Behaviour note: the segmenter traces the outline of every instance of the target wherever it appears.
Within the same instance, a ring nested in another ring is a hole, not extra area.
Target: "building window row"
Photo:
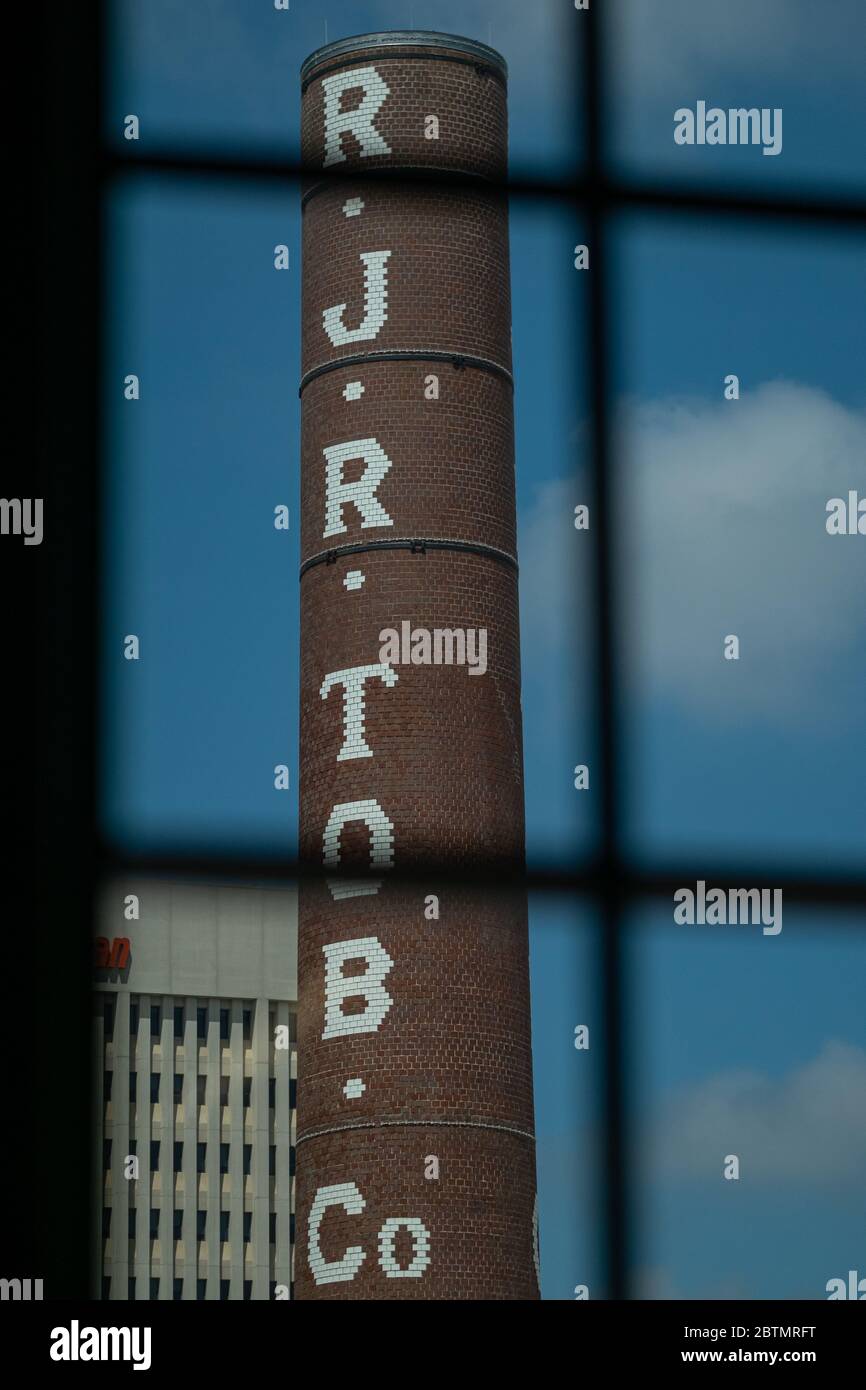
[[[231,1008],[222,1006],[213,1011],[213,1021],[219,1023],[219,1036],[222,1041],[228,1041],[230,1037]],[[172,1007],[173,1035],[176,1040],[183,1040],[186,1019],[186,1006],[176,1003]],[[206,1041],[209,1018],[209,1006],[197,1005],[195,1010],[196,1033],[199,1041]],[[163,1018],[163,1006],[158,1004],[152,1004],[149,1011],[151,1036],[161,1034]],[[114,1026],[114,1000],[106,997],[103,1014],[106,1034],[112,1037]],[[242,1031],[244,1040],[250,1041],[252,1037],[252,1008],[243,1008],[242,1013]],[[141,1015],[140,1005],[137,1000],[130,1003],[130,1034],[137,1034]]]
[[[221,1174],[229,1174],[231,1143],[221,1142],[219,1146],[219,1170]],[[172,1141],[173,1173],[182,1173],[184,1141]],[[196,1145],[196,1172],[200,1174],[206,1173],[207,1141],[199,1141]],[[151,1140],[149,1146],[149,1165],[151,1171],[158,1171],[162,1140]],[[253,1144],[244,1143],[242,1147],[242,1172],[244,1176],[251,1176]],[[111,1165],[112,1139],[104,1140],[103,1153],[104,1170],[108,1171]],[[276,1145],[270,1144],[269,1149],[269,1176],[276,1176]],[[292,1144],[289,1149],[289,1176],[294,1177],[296,1169],[296,1155],[295,1148]],[[130,1138],[127,1142],[127,1151],[130,1156],[137,1156],[137,1138]]]
[[[219,1211],[219,1239],[222,1244],[230,1239],[230,1212]],[[149,1238],[153,1240],[159,1239],[160,1208],[149,1208]],[[200,1242],[206,1240],[207,1211],[199,1209],[196,1213],[196,1239]],[[183,1239],[183,1211],[175,1209],[172,1213],[172,1235],[175,1240]],[[242,1212],[242,1239],[245,1244],[252,1242],[252,1212]],[[104,1207],[102,1215],[102,1239],[110,1238],[112,1208]],[[136,1239],[136,1207],[128,1209],[128,1240]],[[275,1245],[277,1237],[277,1215],[272,1211],[269,1215],[269,1244]],[[291,1214],[289,1220],[289,1240],[293,1245],[295,1233],[295,1216]]]
[[[161,1072],[151,1072],[150,1077],[150,1103],[159,1104]],[[206,1105],[207,1075],[198,1074],[196,1078],[196,1100],[198,1105]],[[182,1104],[184,1074],[174,1072],[173,1077],[173,1103]],[[244,1109],[250,1108],[252,1101],[252,1077],[243,1077],[242,1082],[242,1105]],[[103,1093],[106,1104],[112,1100],[114,1070],[105,1070],[103,1078]],[[230,1076],[219,1076],[220,1104],[225,1107],[229,1104]],[[131,1104],[137,1103],[138,1075],[137,1070],[130,1070],[129,1075],[129,1100]],[[297,1079],[289,1078],[289,1108],[294,1111],[297,1101]],[[269,1077],[268,1102],[270,1110],[276,1109],[276,1078]]]

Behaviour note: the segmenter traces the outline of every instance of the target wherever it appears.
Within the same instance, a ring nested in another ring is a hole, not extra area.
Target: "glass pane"
[[[622,0],[604,8],[608,69],[610,153],[615,166],[634,177],[744,186],[764,194],[789,192],[798,188],[859,194],[862,184],[862,152],[866,135],[866,94],[862,80],[863,10],[859,0],[834,0],[833,5],[816,5],[807,0],[727,0],[724,5],[695,4],[693,0]]]
[[[140,136],[133,152],[178,145],[221,152],[256,151],[291,160],[299,155],[300,65],[316,49],[345,37],[373,32],[414,29],[450,33],[486,44],[501,53],[508,63],[512,174],[560,176],[574,165],[576,146],[572,109],[574,82],[569,43],[579,34],[580,16],[559,0],[490,4],[488,0],[420,0],[399,4],[392,0],[330,0],[325,16],[318,7],[297,1],[278,11],[271,0],[252,6],[245,0],[205,0],[180,8],[171,0],[113,0],[105,137],[112,143],[125,144],[124,123],[130,113],[139,116]]]
[[[103,653],[107,722],[104,817],[110,834],[137,847],[199,842],[274,851],[295,843],[297,770],[297,541],[298,333],[290,331],[298,302],[298,198],[289,191],[187,187],[144,180],[119,187],[111,202],[111,305],[105,393],[109,412]],[[274,270],[274,244],[290,245],[292,270]],[[125,637],[139,636],[140,660],[124,660]],[[275,791],[274,767],[289,767],[289,791]],[[275,507],[289,506],[289,530],[274,529]],[[128,375],[138,376],[140,399],[126,399]]]
[[[105,390],[108,424],[103,663],[105,700],[104,822],[108,835],[139,850],[188,846],[294,853],[297,823],[298,649],[299,203],[298,190],[192,185],[151,177],[122,182],[110,205],[110,313]],[[575,765],[592,763],[585,690],[592,674],[572,634],[585,599],[589,551],[574,527],[574,508],[586,495],[575,468],[582,416],[581,367],[574,325],[585,277],[574,269],[575,222],[565,212],[514,198],[511,210],[512,328],[527,844],[530,862],[570,866],[592,836],[592,797],[575,791]],[[274,269],[274,246],[288,247],[289,270]],[[275,530],[275,508],[288,507],[288,530]],[[275,789],[276,767],[288,767],[288,788]],[[139,660],[125,659],[130,636],[139,638]]]
[[[773,937],[754,925],[673,925],[672,908],[658,904],[635,911],[631,964],[638,987],[636,1153],[641,1238],[636,1283],[641,1297],[668,1299],[826,1299],[858,1269],[862,1279],[866,1220],[861,1177],[866,1167],[866,1018],[862,1005],[866,973],[866,922],[861,914],[787,907],[782,931]]]
[[[511,229],[513,265],[516,450],[527,858],[531,865],[573,869],[576,855],[588,853],[595,835],[592,795],[593,732],[590,696],[593,675],[581,637],[592,562],[588,533],[575,530],[575,509],[588,500],[582,428],[585,417],[583,344],[578,330],[586,276],[574,269],[574,246],[583,240],[574,218],[520,201],[512,203]],[[576,791],[576,766],[589,767],[589,789]]]
[[[552,893],[532,895],[529,904],[533,1059],[542,1298],[558,1301],[602,1297],[600,1251],[603,1232],[599,1217],[599,1163],[597,1102],[603,1053],[596,967],[596,913],[580,900]]]
[[[626,804],[628,848],[641,859],[687,857],[755,864],[766,858],[800,872],[861,871],[866,840],[866,746],[861,731],[866,677],[866,424],[863,385],[866,261],[862,236],[641,217],[621,224],[617,238],[617,305],[622,318],[616,379],[620,453],[615,541],[622,575],[625,694],[622,729],[629,767]],[[846,513],[846,534],[830,534],[840,508]]]

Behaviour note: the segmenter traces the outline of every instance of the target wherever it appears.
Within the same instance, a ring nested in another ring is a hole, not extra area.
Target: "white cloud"
[[[652,1126],[645,1172],[654,1177],[721,1182],[724,1157],[730,1153],[739,1156],[741,1181],[771,1186],[793,1185],[816,1187],[861,1185],[866,1167],[866,1051],[840,1041],[828,1041],[814,1059],[778,1079],[746,1070],[721,1073],[683,1091],[667,1101]]]
[[[782,382],[747,391],[738,402],[675,401],[624,404],[616,415],[621,506],[615,520],[622,614],[619,627],[628,695],[635,700],[664,699],[705,720],[804,721],[850,719],[858,704],[846,664],[863,646],[866,546],[860,537],[830,537],[825,529],[827,500],[855,489],[866,496],[866,412],[853,410],[808,387]],[[568,643],[577,653],[589,651],[589,568],[574,568],[583,533],[574,532],[570,519],[575,503],[586,499],[577,481],[549,484],[521,523],[520,542],[524,668],[538,670],[553,659],[558,644]],[[723,639],[730,633],[740,637],[740,662],[723,660]]]
[[[779,382],[745,394],[738,402],[698,403],[667,402],[626,408],[621,420],[622,475],[629,482],[625,497],[625,598],[634,621],[626,625],[634,656],[630,674],[637,686],[673,697],[706,714],[796,719],[834,716],[832,676],[835,664],[863,640],[863,596],[866,591],[866,553],[858,537],[830,537],[825,530],[827,500],[855,488],[866,495],[866,414],[840,406],[821,391]],[[729,634],[740,636],[740,662],[722,660],[723,638]]]

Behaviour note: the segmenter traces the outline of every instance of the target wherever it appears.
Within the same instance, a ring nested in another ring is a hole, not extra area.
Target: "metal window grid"
[[[100,623],[100,505],[104,460],[101,417],[104,302],[104,209],[107,192],[121,180],[159,175],[257,185],[298,185],[305,171],[298,164],[255,156],[226,157],[174,149],[135,155],[107,144],[104,132],[108,2],[53,12],[42,36],[46,74],[40,172],[45,243],[62,224],[67,258],[36,307],[48,365],[66,345],[64,379],[55,390],[52,416],[39,426],[35,451],[45,497],[51,497],[59,539],[38,580],[40,713],[45,732],[36,770],[65,769],[49,805],[40,808],[40,861],[43,875],[65,882],[70,909],[60,933],[50,895],[37,901],[37,964],[41,1008],[65,1013],[69,1086],[58,1089],[36,1117],[47,1140],[38,1149],[35,1173],[64,1205],[63,1228],[43,1226],[37,1235],[38,1263],[60,1295],[87,1297],[92,1229],[88,1207],[91,1138],[80,1120],[89,1092],[90,948],[95,887],[104,877],[125,871],[255,881],[301,878],[311,871],[291,860],[178,852],[154,857],[123,854],[98,839],[100,733],[97,672]],[[736,864],[662,864],[644,871],[628,862],[621,840],[622,757],[616,723],[620,683],[614,639],[618,580],[610,533],[617,497],[610,428],[612,300],[608,247],[611,220],[624,210],[656,210],[685,220],[710,214],[736,221],[866,232],[866,199],[812,195],[806,188],[777,195],[620,178],[608,172],[603,145],[605,46],[600,3],[575,16],[573,129],[584,132],[584,158],[573,178],[553,181],[514,178],[503,185],[512,196],[575,209],[592,253],[588,314],[579,328],[588,350],[590,431],[590,506],[593,517],[592,665],[597,749],[594,770],[600,836],[596,854],[569,873],[498,865],[470,876],[477,885],[509,878],[529,891],[559,890],[596,905],[601,927],[597,985],[603,1013],[603,1201],[604,1277],[608,1299],[629,1298],[632,1240],[626,995],[624,913],[643,898],[668,898],[679,884],[702,877],[725,889],[744,881]],[[866,908],[866,879],[798,874],[765,862],[761,873],[795,903],[841,909]],[[76,1133],[77,1147],[58,1176],[50,1135]],[[37,1043],[35,1064],[42,1077],[50,1077],[54,1055]]]

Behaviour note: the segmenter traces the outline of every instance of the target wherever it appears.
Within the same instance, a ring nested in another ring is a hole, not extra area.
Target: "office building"
[[[93,1296],[114,1300],[285,1299],[291,1294],[294,1232],[297,953],[296,890],[185,885],[143,879],[108,883],[101,896],[94,960],[94,1049],[97,1158],[94,1174]]]

